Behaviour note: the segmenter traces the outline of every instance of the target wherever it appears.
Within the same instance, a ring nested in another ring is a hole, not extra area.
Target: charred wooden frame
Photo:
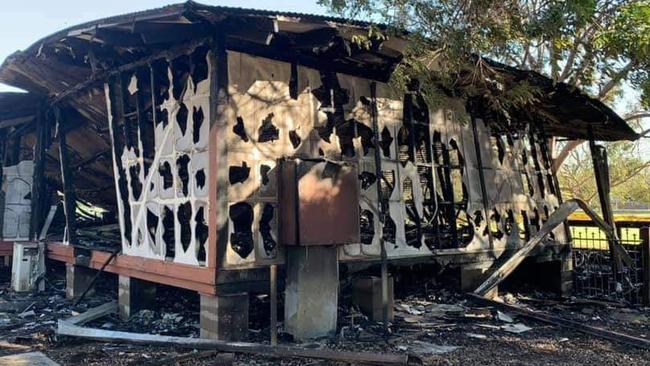
[[[57,108],[55,111],[55,115],[57,126],[61,174],[61,178],[63,183],[64,205],[64,210],[67,233],[67,239],[70,244],[76,244],[76,196],[74,187],[72,170],[70,166],[69,155],[69,148],[66,139],[67,132],[64,128],[64,122],[65,118],[62,114],[61,110]]]

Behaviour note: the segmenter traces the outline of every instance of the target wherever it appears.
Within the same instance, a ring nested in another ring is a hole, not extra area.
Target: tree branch
[[[626,116],[625,119],[627,121],[633,120],[641,118],[645,118],[650,117],[650,111],[636,111],[638,112],[634,112]]]
[[[626,176],[616,181],[610,183],[610,187],[613,188],[625,183],[642,171],[647,168],[650,167],[650,161],[648,161],[627,174]]]
[[[630,60],[626,65],[610,78],[610,79],[601,89],[598,96],[600,100],[604,99],[611,90],[637,65],[637,62],[634,60]]]
[[[640,138],[646,137],[646,135],[650,134],[650,129],[647,129],[639,133]]]
[[[586,141],[584,140],[572,140],[567,143],[562,149],[559,153],[557,157],[553,161],[552,170],[555,174],[569,156],[573,150]]]

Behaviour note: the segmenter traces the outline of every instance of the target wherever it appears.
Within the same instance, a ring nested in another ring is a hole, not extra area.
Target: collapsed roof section
[[[351,38],[356,35],[366,35],[369,23],[322,16],[285,12],[277,12],[203,5],[190,1],[156,9],[106,18],[70,27],[40,40],[23,52],[18,52],[9,57],[0,69],[0,81],[39,94],[49,96],[56,102],[65,102],[101,131],[106,124],[106,113],[102,82],[105,78],[126,65],[151,60],[152,55],[160,57],[166,52],[215,35],[224,37],[228,49],[296,63],[324,70],[345,73],[386,82],[395,66],[401,59],[406,43],[403,38],[393,37],[368,49],[357,47]],[[545,123],[548,134],[574,139],[588,138],[590,128],[596,140],[635,140],[638,136],[623,119],[604,104],[565,84],[556,83],[540,74],[490,62],[511,81],[528,83],[541,88],[543,94],[528,112],[528,116]]]

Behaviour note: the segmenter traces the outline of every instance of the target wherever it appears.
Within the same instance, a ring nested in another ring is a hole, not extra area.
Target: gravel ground
[[[425,365],[637,365],[650,364],[650,351],[616,343],[553,326],[515,318],[510,323],[500,319],[495,309],[479,308],[452,291],[442,288],[427,291],[428,295],[414,294],[396,301],[396,318],[388,338],[383,336],[382,327],[369,321],[348,304],[346,296],[342,296],[337,337],[301,345],[307,347],[370,352],[407,353],[418,355]],[[61,365],[218,365],[224,355],[165,347],[149,347],[89,342],[77,339],[56,337],[56,321],[108,301],[116,292],[111,281],[105,281],[97,294],[75,307],[64,298],[64,283],[62,277],[50,276],[47,292],[35,295],[20,295],[9,292],[8,274],[0,270],[0,356],[32,350],[41,351]],[[128,322],[122,322],[113,315],[87,325],[100,328],[198,337],[198,311],[197,300],[192,293],[168,288],[159,291],[161,308],[156,311],[144,311],[137,314]],[[508,295],[508,300],[555,315],[562,315],[575,320],[641,337],[650,337],[650,309],[629,309],[593,303],[559,302],[544,299],[545,294],[536,293],[528,296],[543,299],[535,302],[525,302],[526,297]],[[265,326],[268,310],[266,298],[254,296],[251,306],[251,341],[267,343],[269,330]],[[237,354],[233,365],[343,365],[347,364],[301,359],[275,359]],[[521,333],[511,333],[505,329],[513,324],[531,328]],[[169,359],[192,352],[184,361],[174,363]],[[282,344],[295,345],[286,334],[280,334]]]

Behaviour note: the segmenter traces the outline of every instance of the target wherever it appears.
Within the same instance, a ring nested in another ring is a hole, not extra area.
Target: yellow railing
[[[608,250],[608,243],[606,235],[600,228],[593,226],[584,226],[584,222],[580,222],[581,225],[572,225],[572,222],[569,222],[570,231],[573,242],[573,248],[580,249],[587,249]],[[641,229],[637,227],[621,227],[619,226],[620,240],[622,244],[629,245],[638,245],[642,242],[640,237]]]

